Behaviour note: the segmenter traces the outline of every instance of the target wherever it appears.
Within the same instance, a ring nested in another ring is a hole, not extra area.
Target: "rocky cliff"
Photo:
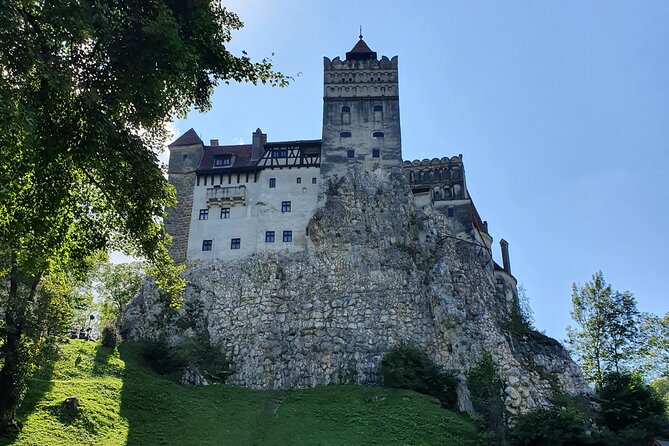
[[[512,414],[545,404],[554,391],[572,394],[588,392],[576,366],[559,343],[539,335],[516,336],[505,329],[509,316],[506,304],[496,295],[489,255],[467,234],[455,233],[452,220],[429,208],[418,211],[400,168],[369,171],[354,168],[329,186],[324,203],[309,222],[309,245],[305,253],[262,253],[234,262],[204,261],[191,265],[186,276],[188,286],[184,304],[177,312],[166,310],[155,287],[148,282],[126,313],[126,333],[133,339],[166,339],[172,343],[182,336],[205,330],[212,341],[230,354],[235,369],[227,382],[257,388],[305,387],[345,382],[378,383],[380,359],[389,348],[400,341],[409,341],[421,347],[439,364],[464,374],[486,350],[492,354],[506,383],[506,406]],[[464,384],[459,390],[461,408],[467,409],[468,398]]]

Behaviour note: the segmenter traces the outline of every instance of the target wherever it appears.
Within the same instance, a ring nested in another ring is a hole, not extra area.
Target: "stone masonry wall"
[[[235,369],[228,383],[257,388],[293,388],[349,382],[378,383],[381,358],[394,344],[409,340],[423,349],[441,366],[458,371],[462,382],[466,373],[486,350],[492,354],[506,382],[506,404],[511,414],[547,404],[552,392],[583,393],[588,391],[576,366],[558,343],[542,336],[517,338],[503,329],[508,317],[507,307],[496,295],[492,268],[476,246],[453,237],[453,222],[438,212],[418,211],[400,167],[369,172],[355,167],[328,188],[327,200],[309,222],[309,242],[306,253],[259,253],[234,262],[204,261],[191,265],[186,277],[188,285],[184,306],[169,318],[156,288],[148,282],[141,294],[134,299],[127,312],[125,332],[133,339],[162,339],[175,343],[181,336],[206,331],[213,342],[230,355]],[[468,394],[464,385],[459,386],[460,408],[468,409]]]
[[[166,230],[173,238],[170,250],[170,256],[178,263],[186,262],[193,200],[193,192],[196,180],[196,174],[193,172],[183,174],[175,173],[170,173],[169,177],[169,181],[176,189],[177,204],[168,209],[168,214],[165,220],[165,226]]]

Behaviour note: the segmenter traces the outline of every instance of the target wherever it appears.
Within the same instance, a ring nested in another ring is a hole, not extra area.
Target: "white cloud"
[[[236,137],[232,139],[232,140],[235,145],[242,145],[246,144],[243,138],[241,137]]]

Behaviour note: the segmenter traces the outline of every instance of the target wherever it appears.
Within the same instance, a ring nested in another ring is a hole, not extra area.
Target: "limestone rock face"
[[[379,363],[386,352],[397,342],[410,341],[425,350],[440,366],[460,372],[461,379],[486,350],[492,354],[506,382],[506,406],[512,414],[546,404],[553,391],[576,394],[589,392],[577,368],[559,342],[540,336],[516,337],[503,329],[509,317],[507,307],[495,292],[493,273],[489,260],[468,234],[454,234],[452,219],[430,209],[418,211],[400,168],[370,171],[353,168],[329,185],[326,201],[309,222],[309,244],[305,253],[259,253],[234,262],[204,261],[190,265],[186,277],[188,284],[184,304],[178,311],[166,309],[155,286],[149,282],[131,304],[126,314],[125,335],[135,339],[162,339],[174,343],[182,336],[206,332],[211,340],[229,355],[234,369],[227,382],[255,388],[294,388],[350,382],[379,383]],[[459,386],[460,409],[469,409],[466,386]]]

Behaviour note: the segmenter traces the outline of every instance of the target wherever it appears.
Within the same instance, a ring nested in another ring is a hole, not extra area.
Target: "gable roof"
[[[191,128],[168,146],[184,146],[198,144],[202,144],[202,141],[193,128]]]
[[[215,169],[214,164],[216,158],[220,156],[232,156],[233,158],[232,165],[224,168],[216,168],[216,171],[224,172],[225,170],[241,168],[253,166],[255,164],[251,161],[252,153],[252,145],[248,144],[243,145],[213,146],[206,146],[204,155],[197,171],[207,171]]]

